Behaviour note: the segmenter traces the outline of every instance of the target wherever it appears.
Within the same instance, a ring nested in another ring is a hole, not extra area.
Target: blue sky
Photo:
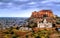
[[[0,0],[0,17],[30,17],[32,12],[35,11],[44,10],[45,9],[52,10],[54,14],[60,16],[60,0]]]

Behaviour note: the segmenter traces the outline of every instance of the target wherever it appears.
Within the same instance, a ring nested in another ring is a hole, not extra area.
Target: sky
[[[48,10],[52,10],[54,14],[60,16],[60,0],[0,0],[0,17],[30,17],[33,11]]]

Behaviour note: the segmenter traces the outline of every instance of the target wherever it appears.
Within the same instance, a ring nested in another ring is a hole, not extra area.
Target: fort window
[[[54,28],[55,26],[55,24],[51,24],[53,25]]]
[[[44,17],[48,17],[45,13],[43,16]]]

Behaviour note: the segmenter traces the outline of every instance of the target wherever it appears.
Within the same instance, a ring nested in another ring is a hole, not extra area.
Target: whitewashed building
[[[32,30],[32,28],[24,27],[20,27],[19,31],[20,30],[25,31],[23,30],[30,31]]]
[[[43,22],[39,22],[41,23],[37,22],[37,27],[40,28],[51,28],[52,27],[52,23],[46,21],[48,20],[44,19]]]

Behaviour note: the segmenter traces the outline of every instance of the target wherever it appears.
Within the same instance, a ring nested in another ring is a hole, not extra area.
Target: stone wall
[[[43,17],[47,16],[45,17],[54,17],[53,12],[50,10],[43,10],[36,12],[37,11],[32,12],[32,13],[31,17],[38,18]]]

